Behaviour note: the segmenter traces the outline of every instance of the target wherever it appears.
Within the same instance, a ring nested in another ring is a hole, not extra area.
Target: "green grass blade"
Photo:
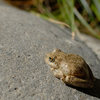
[[[97,34],[90,26],[81,15],[77,10],[78,9],[74,8],[74,13],[83,25],[90,31],[91,35],[99,39],[100,39],[100,35],[99,37]]]
[[[89,15],[93,16],[91,9],[89,6],[87,1],[85,0],[80,0],[80,1],[85,9]]]
[[[92,0],[94,5],[95,5],[99,13],[100,13],[100,0]]]
[[[92,5],[91,7],[96,16],[99,21],[100,21],[100,12],[98,12],[97,7],[96,9],[95,5]]]

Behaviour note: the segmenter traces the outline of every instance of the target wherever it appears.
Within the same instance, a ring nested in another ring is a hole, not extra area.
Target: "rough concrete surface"
[[[99,100],[100,98],[100,85],[99,87],[100,81],[100,62],[96,55],[82,42],[78,39],[75,40],[71,40],[71,36],[69,31],[49,22],[46,21],[26,12],[21,11],[14,8],[2,6],[0,6],[0,100]],[[67,86],[60,80],[54,77],[54,76],[50,70],[49,66],[45,64],[44,59],[45,54],[48,52],[53,50],[54,48],[58,48],[62,50],[67,53],[73,53],[78,54],[83,57],[90,66],[91,70],[92,70],[95,77],[98,78],[95,83],[95,87],[92,89],[81,89]]]

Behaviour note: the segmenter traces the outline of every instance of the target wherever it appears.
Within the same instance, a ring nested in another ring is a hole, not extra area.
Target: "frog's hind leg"
[[[73,76],[67,76],[65,79],[66,84],[67,84],[78,87],[85,88],[93,88],[93,84],[94,85],[92,81],[81,79],[77,77]]]

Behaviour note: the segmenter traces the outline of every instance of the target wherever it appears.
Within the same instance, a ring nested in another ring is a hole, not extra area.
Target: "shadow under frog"
[[[94,83],[94,87],[90,89],[86,89],[72,86],[69,86],[76,89],[79,91],[89,95],[92,96],[99,98],[100,98],[100,79],[96,79]],[[68,86],[67,84],[66,86]]]

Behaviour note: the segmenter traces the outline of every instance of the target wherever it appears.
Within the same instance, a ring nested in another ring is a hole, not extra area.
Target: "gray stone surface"
[[[21,11],[13,8],[2,6],[0,6],[0,100],[99,100],[100,98],[100,85],[99,87],[100,81],[100,62],[96,55],[82,42],[78,39],[74,40],[71,40],[71,36],[69,31],[49,22],[46,21],[26,12]],[[48,52],[53,50],[55,48],[59,48],[65,52],[68,53],[73,53],[78,54],[83,57],[90,66],[92,71],[93,71],[94,76],[99,79],[95,82],[95,86],[92,90],[75,88],[65,85],[62,81],[55,78],[50,70],[49,66],[45,64],[44,59],[45,54]]]

